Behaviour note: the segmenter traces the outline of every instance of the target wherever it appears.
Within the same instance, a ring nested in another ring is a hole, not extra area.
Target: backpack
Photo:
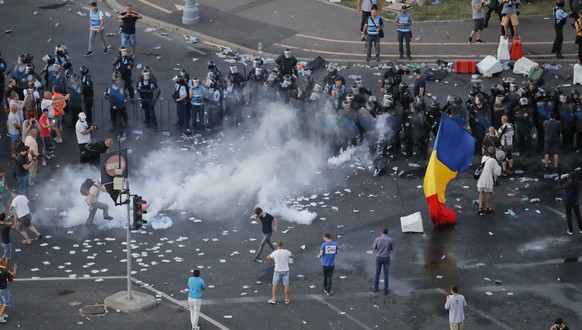
[[[35,110],[37,107],[37,101],[33,91],[30,91],[30,89],[27,95],[30,95],[24,105],[24,110]]]
[[[479,180],[480,177],[484,168],[485,164],[488,161],[486,160],[482,162],[481,162],[476,169],[473,176],[475,180]]]
[[[91,178],[87,178],[82,184],[80,188],[80,191],[81,195],[86,196],[90,193],[89,192],[90,188],[94,185],[95,181],[94,182]]]

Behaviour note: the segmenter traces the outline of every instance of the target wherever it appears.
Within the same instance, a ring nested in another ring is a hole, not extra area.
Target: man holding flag
[[[475,139],[470,133],[446,116],[442,116],[439,128],[424,178],[424,192],[428,203],[431,220],[435,226],[443,224],[452,224],[456,223],[456,213],[445,206],[445,192],[448,182],[457,176],[457,173],[465,170],[470,166],[474,152]]]

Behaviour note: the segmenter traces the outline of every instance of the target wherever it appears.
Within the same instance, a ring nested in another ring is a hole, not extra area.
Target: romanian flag
[[[475,139],[471,134],[448,117],[443,114],[439,128],[425,175],[424,182],[424,192],[428,204],[431,219],[434,225],[447,224],[454,224],[456,221],[456,213],[445,206],[445,193],[446,187],[449,181],[457,176],[457,173],[465,170],[470,166],[474,152]]]

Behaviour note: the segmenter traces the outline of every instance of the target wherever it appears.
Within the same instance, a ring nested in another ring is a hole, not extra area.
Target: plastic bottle
[[[262,53],[263,49],[263,47],[262,42],[259,42],[258,45],[258,53]]]

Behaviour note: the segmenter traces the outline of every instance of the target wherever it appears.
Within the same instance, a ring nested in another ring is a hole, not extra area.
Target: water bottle
[[[259,42],[258,45],[258,53],[262,53],[263,50],[262,43],[263,42]]]

